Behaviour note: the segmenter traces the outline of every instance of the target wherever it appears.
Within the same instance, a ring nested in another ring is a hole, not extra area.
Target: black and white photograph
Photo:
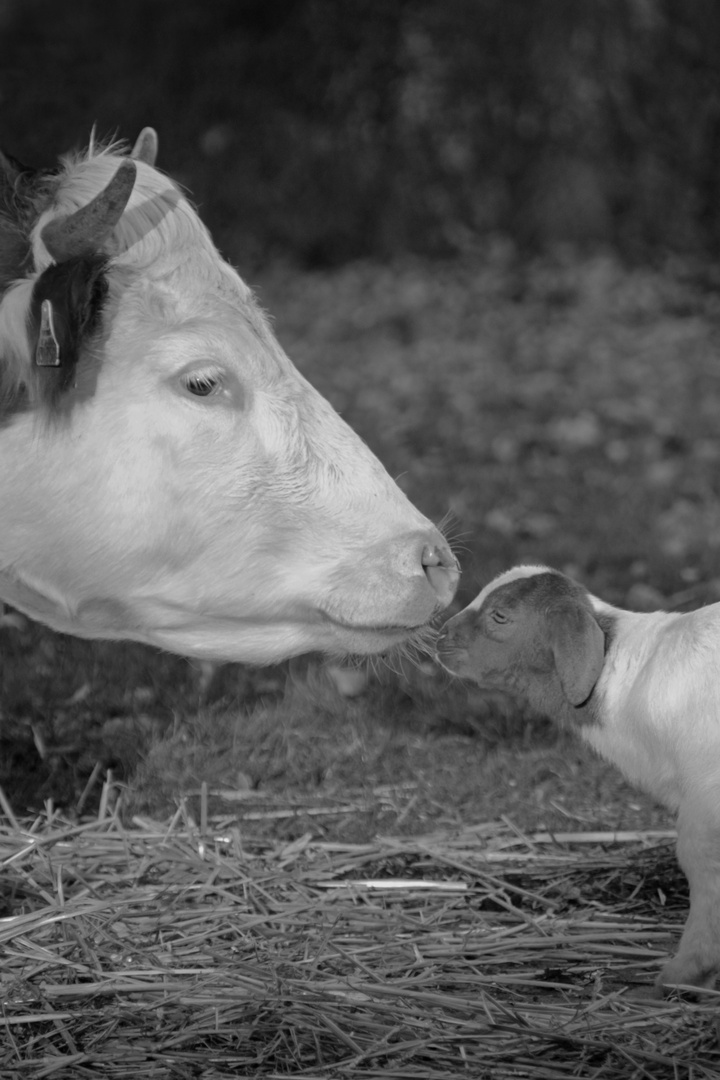
[[[0,1080],[459,1080],[716,1080],[720,1075],[720,45],[720,3],[692,0],[0,0]]]

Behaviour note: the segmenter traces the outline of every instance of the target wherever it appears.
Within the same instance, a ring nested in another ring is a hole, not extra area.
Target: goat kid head
[[[596,619],[586,590],[560,573],[544,567],[520,566],[502,574],[483,589],[475,600],[443,626],[437,642],[437,657],[448,671],[468,679],[485,688],[503,690],[524,698],[539,712],[560,718],[570,716],[588,700],[602,671],[605,653],[604,634]]]

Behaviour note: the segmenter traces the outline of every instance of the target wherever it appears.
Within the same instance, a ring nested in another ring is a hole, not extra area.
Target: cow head
[[[111,147],[64,159],[58,173],[35,180],[28,202],[30,269],[5,291],[0,306],[0,597],[59,630],[84,636],[130,638],[196,656],[265,663],[310,650],[372,653],[416,637],[453,598],[458,575],[455,559],[440,533],[403,495],[370,451],[294,367],[280,348],[250,290],[219,254],[192,207],[172,182],[155,168],[156,137],[146,128],[130,157]]]

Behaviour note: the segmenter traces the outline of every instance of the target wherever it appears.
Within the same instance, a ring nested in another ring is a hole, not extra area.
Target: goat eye
[[[198,397],[207,397],[219,394],[222,390],[222,383],[219,376],[208,372],[202,372],[200,373],[189,373],[183,377],[183,383],[186,390],[191,394]]]
[[[508,620],[506,615],[502,612],[495,609],[490,612],[490,616],[494,622],[501,625],[505,624]]]

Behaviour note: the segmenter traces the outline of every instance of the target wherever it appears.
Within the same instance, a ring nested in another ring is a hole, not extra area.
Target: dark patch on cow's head
[[[37,278],[33,289],[28,330],[32,350],[34,354],[40,330],[42,303],[48,300],[52,307],[53,328],[59,354],[58,367],[39,367],[33,362],[32,378],[35,393],[31,395],[36,401],[52,410],[57,409],[63,397],[72,388],[86,395],[94,389],[96,363],[92,365],[93,378],[88,380],[88,370],[81,372],[79,365],[84,349],[99,328],[103,304],[107,293],[107,256],[99,255],[79,256],[58,264],[52,264]]]

